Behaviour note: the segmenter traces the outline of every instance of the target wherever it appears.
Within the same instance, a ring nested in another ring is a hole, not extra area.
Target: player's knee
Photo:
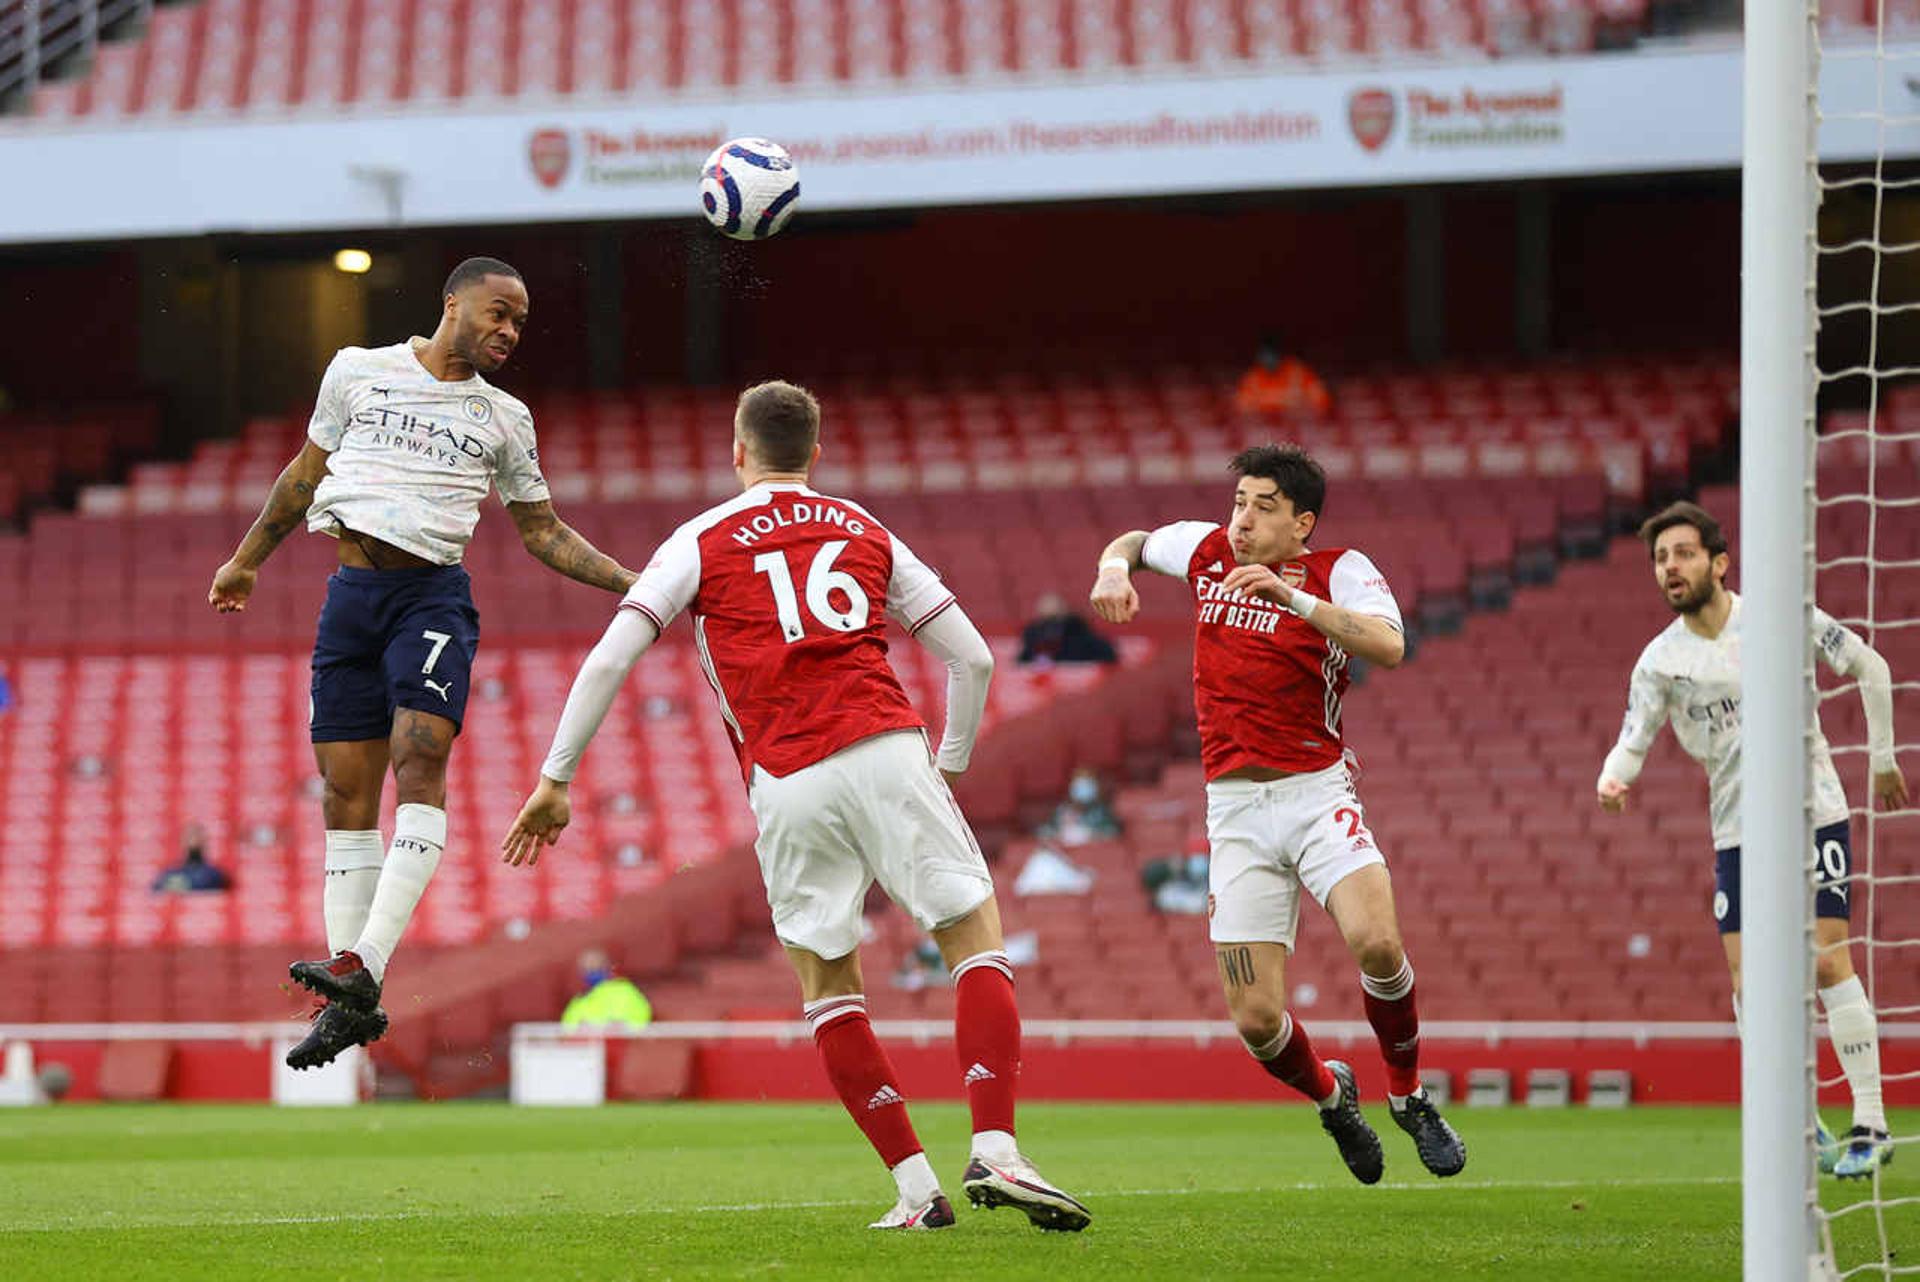
[[[1349,940],[1350,949],[1363,972],[1384,978],[1390,977],[1399,971],[1405,959],[1403,944],[1394,931],[1367,930],[1359,933]]]
[[[357,830],[377,827],[380,796],[378,788],[368,789],[360,778],[327,774],[322,776],[321,802],[324,822],[329,829]]]
[[[442,806],[444,800],[447,762],[445,756],[418,756],[403,760],[396,760],[393,766],[397,799],[401,804],[414,803]]]
[[[1819,953],[1816,959],[1816,980],[1819,987],[1826,988],[1845,981],[1854,974],[1848,950],[1843,946]]]
[[[1271,1012],[1249,1013],[1236,1019],[1236,1028],[1241,1039],[1249,1046],[1258,1047],[1270,1044],[1280,1033],[1284,1021],[1277,1009]]]
[[[409,782],[433,784],[443,782],[453,738],[447,723],[439,719],[403,712],[396,724],[390,747],[392,766],[397,784],[404,788]]]
[[[1260,997],[1243,996],[1241,1000],[1233,1004],[1232,1015],[1236,1028],[1243,1041],[1252,1046],[1263,1046],[1272,1041],[1280,1032],[1284,1018],[1283,1007],[1279,1003]]]

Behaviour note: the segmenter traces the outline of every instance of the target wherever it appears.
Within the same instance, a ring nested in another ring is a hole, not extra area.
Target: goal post
[[[1769,0],[1746,5],[1744,30],[1741,345],[1742,766],[1741,867],[1743,1042],[1741,1081],[1743,1268],[1747,1282],[1800,1282],[1826,1273],[1815,1216],[1812,1095],[1809,1085],[1813,967],[1808,851],[1812,839],[1808,745],[1814,705],[1809,643],[1814,375],[1815,96],[1818,84],[1814,5],[1805,0]]]

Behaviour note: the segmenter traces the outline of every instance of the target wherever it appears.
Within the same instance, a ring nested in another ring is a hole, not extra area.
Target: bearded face
[[[1726,554],[1710,555],[1702,543],[1699,531],[1690,525],[1678,525],[1663,531],[1657,538],[1653,556],[1654,575],[1668,603],[1677,614],[1687,615],[1696,613],[1712,601],[1724,578],[1727,566]]]

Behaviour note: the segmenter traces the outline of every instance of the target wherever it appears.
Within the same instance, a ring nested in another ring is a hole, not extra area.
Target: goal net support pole
[[[1744,1276],[1748,1282],[1800,1282],[1823,1273],[1815,1225],[1810,1147],[1812,1102],[1808,1081],[1812,971],[1808,853],[1810,845],[1808,740],[1812,706],[1808,647],[1813,363],[1812,298],[1814,49],[1806,0],[1761,0],[1746,6],[1744,38],[1741,351],[1742,721],[1742,1191]]]

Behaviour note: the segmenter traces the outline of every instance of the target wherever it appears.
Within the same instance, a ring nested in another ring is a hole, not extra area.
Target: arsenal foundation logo
[[[570,141],[566,131],[557,127],[535,131],[529,138],[528,149],[529,161],[534,175],[543,187],[550,189],[556,188],[566,175],[570,161]]]
[[[1392,134],[1396,110],[1394,94],[1385,88],[1357,89],[1349,96],[1348,109],[1349,124],[1356,140],[1367,152],[1377,152]]]

